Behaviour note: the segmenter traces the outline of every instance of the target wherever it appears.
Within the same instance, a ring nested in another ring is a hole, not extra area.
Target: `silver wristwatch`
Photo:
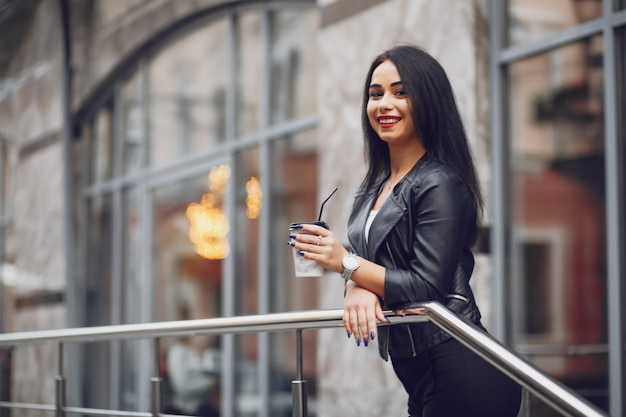
[[[342,271],[341,278],[346,282],[349,280],[352,274],[355,270],[359,268],[360,264],[359,258],[353,253],[349,253],[342,258],[343,273]]]

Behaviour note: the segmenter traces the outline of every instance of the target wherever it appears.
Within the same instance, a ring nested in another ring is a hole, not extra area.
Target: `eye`
[[[406,94],[405,90],[401,89],[397,90],[396,89],[395,95],[401,97],[405,97],[406,95]]]
[[[375,90],[371,90],[369,93],[369,97],[372,99],[374,99],[382,97],[383,94],[380,92]]]

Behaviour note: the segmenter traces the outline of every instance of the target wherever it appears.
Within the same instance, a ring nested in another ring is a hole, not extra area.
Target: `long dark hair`
[[[456,103],[453,91],[444,69],[432,56],[417,47],[410,45],[400,45],[382,53],[374,59],[367,74],[362,101],[362,124],[368,169],[361,185],[365,190],[369,190],[380,179],[390,174],[389,145],[381,139],[370,125],[367,113],[367,105],[369,98],[369,88],[374,70],[384,61],[389,60],[396,65],[405,91],[410,100],[412,113],[417,135],[422,141],[428,157],[438,161],[456,170],[472,196],[477,213],[477,223],[482,215],[483,204],[480,187],[464,127]],[[358,208],[364,201],[357,201]]]

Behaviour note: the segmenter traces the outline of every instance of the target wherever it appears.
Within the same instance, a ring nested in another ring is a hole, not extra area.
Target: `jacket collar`
[[[424,155],[394,188],[379,210],[370,227],[369,236],[367,243],[365,237],[365,226],[369,215],[382,186],[387,179],[387,177],[376,182],[366,194],[364,202],[358,212],[353,215],[348,232],[348,239],[354,252],[368,259],[372,259],[391,231],[407,210],[405,194],[409,193],[418,176],[420,171],[419,167],[426,162],[426,155]]]

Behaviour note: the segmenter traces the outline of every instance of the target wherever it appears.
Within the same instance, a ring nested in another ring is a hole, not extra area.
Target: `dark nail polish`
[[[298,251],[298,255],[303,256],[304,254],[304,252],[302,251]]]
[[[387,316],[386,321],[387,323],[391,323],[390,317],[389,319]]]
[[[303,226],[300,224],[298,224],[293,227],[296,229],[301,229]]]
[[[292,239],[293,239],[297,236],[294,234],[290,234],[288,237]]]
[[[289,241],[288,244],[293,247],[295,246],[295,242],[293,241]]]
[[[356,341],[357,347],[359,347],[361,343],[360,339],[357,338]]]
[[[364,339],[364,346],[367,347],[368,347],[369,341],[368,339]]]
[[[351,336],[351,332],[349,331],[347,331],[347,337],[350,338]]]
[[[376,335],[374,334],[376,333],[372,332],[370,334],[370,340],[374,340]]]

